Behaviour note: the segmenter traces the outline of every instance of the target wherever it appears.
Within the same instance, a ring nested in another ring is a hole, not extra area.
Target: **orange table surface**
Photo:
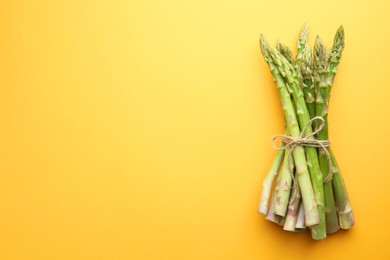
[[[390,3],[384,0],[360,1],[172,1],[81,1],[0,1],[0,259],[319,259],[390,259],[389,165],[390,47]],[[305,20],[311,25],[310,44],[318,33],[329,47],[340,23],[346,32],[346,46],[332,92],[329,116],[332,146],[345,179],[356,219],[356,227],[346,232],[342,231],[318,242],[311,240],[309,233],[295,234],[283,231],[256,212],[262,182],[275,154],[270,141],[274,135],[283,133],[283,115],[277,91],[259,49],[258,38],[262,32],[273,45],[279,39],[291,47],[295,53],[299,31]]]

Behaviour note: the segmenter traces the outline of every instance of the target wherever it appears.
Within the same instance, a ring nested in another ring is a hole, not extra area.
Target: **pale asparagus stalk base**
[[[278,173],[278,170],[284,155],[284,150],[278,150],[264,181],[263,180],[262,188],[259,205],[258,206],[258,213],[260,213],[266,215],[268,211],[268,205],[272,187],[273,182]]]
[[[296,228],[306,228],[305,221],[304,206],[301,202],[301,204],[299,208],[297,220],[295,227]]]
[[[286,148],[282,167],[280,174],[281,176],[279,187],[276,198],[274,212],[275,210],[275,214],[285,217],[286,215],[289,199],[291,191],[292,175],[294,171],[294,163],[292,157],[292,155],[289,148]]]
[[[283,229],[287,231],[295,231],[295,228],[298,217],[299,208],[301,201],[301,197],[300,193],[299,186],[297,183],[293,186],[292,196],[291,194],[291,199],[290,199],[287,213],[285,222],[284,227]]]

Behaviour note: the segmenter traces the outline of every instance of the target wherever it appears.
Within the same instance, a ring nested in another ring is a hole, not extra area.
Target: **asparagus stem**
[[[265,218],[270,221],[280,225],[282,218],[281,216],[275,214],[274,212],[274,208],[276,200],[276,196],[280,186],[280,182],[281,174],[279,174],[276,182],[274,191],[272,196],[271,201],[267,214]]]
[[[276,196],[276,193],[274,192],[272,197],[271,202],[269,209],[265,218],[268,220],[272,222],[280,225],[282,217],[278,215],[274,214],[274,208]]]
[[[336,205],[336,209],[338,213],[340,227],[343,229],[347,229],[351,228],[354,224],[354,218],[352,210],[342,176],[341,175],[338,164],[334,155],[331,149],[329,149],[332,158],[333,168],[332,170],[333,174],[333,181],[332,179],[334,195]],[[334,38],[334,42],[328,56],[327,79],[326,81],[327,85],[327,91],[326,96],[324,99],[326,109],[322,109],[327,113],[330,99],[330,95],[337,69],[341,59],[342,52],[344,48],[345,44],[345,39],[344,30],[341,25],[338,29]],[[328,123],[326,116],[326,124]]]
[[[327,107],[327,103],[325,99],[327,97],[328,89],[328,85],[326,82],[326,66],[325,47],[321,39],[317,36],[315,43],[315,57],[316,79],[317,96],[316,101],[316,116],[322,116],[325,122],[325,124],[321,131],[316,135],[319,140],[328,140]],[[319,162],[321,170],[325,176],[324,191],[325,203],[326,225],[327,233],[333,233],[338,231],[339,229],[338,219],[336,210],[335,205],[333,193],[332,183],[331,179],[329,175],[329,163],[327,155],[324,149],[319,149]]]
[[[307,231],[311,229],[308,228],[307,227],[303,228],[296,228],[294,232],[297,233],[302,233]]]
[[[295,227],[296,228],[306,228],[305,224],[305,220],[304,207],[302,203],[301,202],[300,208],[299,206],[297,221]]]
[[[340,227],[343,229],[347,229],[351,228],[354,224],[354,218],[351,205],[348,196],[344,181],[341,175],[337,161],[331,148],[330,153],[332,158],[333,168],[333,187],[335,198],[336,207],[338,214]]]
[[[284,226],[285,222],[285,220],[286,218],[282,216],[280,222],[278,223],[280,226]]]
[[[294,163],[292,157],[291,159],[290,149],[286,148],[282,167],[281,172],[281,176],[279,189],[277,193],[276,200],[275,209],[274,207],[275,214],[279,215],[283,217],[286,215],[287,208],[290,195],[292,178],[291,173],[293,173],[294,169]]]
[[[287,213],[285,222],[284,227],[283,229],[289,231],[295,231],[296,222],[297,222],[299,208],[301,200],[301,196],[299,188],[299,185],[296,183],[293,187],[292,196],[291,194],[291,199],[290,199]]]
[[[313,133],[312,126],[308,124],[311,119],[306,103],[302,89],[298,86],[300,81],[295,71],[290,63],[274,48],[269,48],[270,54],[280,73],[282,74],[289,84],[293,91],[292,93],[293,99],[295,105],[300,127],[302,129],[307,125],[308,125],[305,129],[304,136],[308,136]],[[326,238],[326,236],[324,206],[324,199],[322,173],[319,166],[317,150],[316,148],[307,146],[309,147],[305,147],[307,159],[307,165],[309,169],[311,181],[313,185],[314,193],[319,215],[319,223],[311,229],[313,239],[317,240]],[[314,136],[309,138],[314,139]]]
[[[332,183],[331,181],[329,182],[325,182],[324,185],[325,210],[326,224],[326,231],[329,235],[330,234],[337,232],[339,229],[338,219],[336,210],[335,205],[333,193]],[[320,165],[325,169],[324,165],[323,163],[322,165],[320,160]],[[325,162],[326,165],[329,162]]]
[[[305,150],[301,145],[297,145],[293,151],[293,156],[295,164],[298,182],[300,186],[306,217],[306,226],[311,226],[319,223],[319,215],[316,200],[308,171]],[[260,47],[265,60],[268,65],[273,76],[280,96],[287,125],[287,129],[291,136],[296,137],[300,137],[300,131],[291,98],[283,78],[270,55],[269,51],[271,48],[268,44],[264,36],[260,36]]]
[[[268,211],[268,204],[272,186],[274,179],[278,172],[278,170],[284,155],[284,150],[278,150],[269,170],[263,182],[262,188],[258,210],[259,213],[266,215]]]

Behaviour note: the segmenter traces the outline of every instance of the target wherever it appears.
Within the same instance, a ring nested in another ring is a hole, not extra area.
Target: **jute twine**
[[[292,154],[292,152],[298,145],[306,147],[310,147],[319,148],[326,154],[329,165],[329,170],[328,174],[324,180],[324,183],[330,181],[332,178],[332,162],[330,154],[327,149],[330,145],[330,140],[318,140],[313,138],[316,134],[320,132],[325,125],[325,120],[320,116],[314,117],[305,125],[300,134],[299,137],[294,137],[287,135],[281,134],[283,135],[277,135],[273,137],[272,141],[272,145],[274,149],[279,150],[284,150],[290,148],[287,155],[289,159]],[[304,135],[306,128],[312,125],[312,123],[317,120],[321,121],[321,123],[316,130],[309,134],[305,136]],[[295,186],[296,184],[296,180],[293,171],[291,171],[290,160],[287,160],[288,164],[288,168],[293,180]],[[283,145],[278,148],[275,143],[277,139],[280,139]]]

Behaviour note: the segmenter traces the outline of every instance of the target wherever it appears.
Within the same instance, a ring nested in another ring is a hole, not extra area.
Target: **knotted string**
[[[272,145],[274,149],[279,150],[284,150],[290,148],[286,156],[289,158],[292,152],[297,145],[308,147],[320,148],[326,155],[328,160],[329,166],[329,170],[328,174],[324,180],[324,183],[330,181],[332,178],[332,164],[331,157],[327,149],[330,145],[330,140],[318,140],[311,137],[313,137],[322,130],[325,124],[325,120],[320,116],[314,117],[305,125],[300,134],[299,137],[293,137],[285,134],[281,135],[277,135],[273,137],[272,141]],[[310,126],[316,120],[320,120],[321,123],[316,130],[304,137],[305,129]],[[288,166],[294,185],[296,185],[296,180],[293,172],[290,166],[290,160],[287,160]],[[277,139],[281,139],[281,143],[285,144],[278,147],[274,144]]]

